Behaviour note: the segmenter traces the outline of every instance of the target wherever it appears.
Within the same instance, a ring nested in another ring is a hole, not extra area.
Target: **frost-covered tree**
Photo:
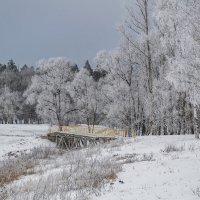
[[[37,103],[37,112],[43,119],[51,122],[59,125],[61,131],[63,125],[67,124],[70,120],[69,116],[72,112],[76,110],[75,104],[70,92],[71,84],[73,80],[75,75],[74,70],[74,64],[65,58],[59,57],[57,58],[51,58],[38,61],[38,70],[37,74],[33,77],[31,86],[28,89],[25,94],[27,97],[27,101],[31,103]]]
[[[97,66],[99,70],[104,71],[106,75],[104,79],[104,83],[102,89],[102,95],[104,99],[107,110],[107,115],[106,122],[113,126],[122,128],[126,128],[127,130],[131,130],[134,126],[136,121],[134,117],[135,111],[134,87],[133,86],[138,81],[133,79],[134,65],[130,60],[126,60],[123,56],[125,56],[122,50],[118,49],[111,52],[107,52],[103,51],[98,53],[96,57]]]
[[[6,86],[7,87],[12,91],[18,91],[18,90],[20,87],[20,78],[19,71],[14,61],[12,60],[10,60],[7,64],[7,65],[3,66],[6,68],[3,68],[2,72],[0,74],[0,87],[3,88]]]
[[[35,105],[26,105],[25,100],[26,99],[22,97],[24,92],[31,83],[31,78],[35,73],[34,67],[29,67],[25,65],[21,68],[15,64],[14,60],[10,60],[7,64],[2,65],[1,63],[0,66],[0,89],[3,94],[5,93],[5,88],[7,88],[6,91],[8,91],[13,94],[16,94],[16,101],[21,106],[14,106],[14,108],[13,112],[15,116],[15,122],[18,123],[23,121],[23,122],[27,123],[31,121],[33,121],[32,122],[37,120],[37,116],[34,111],[35,109]],[[9,120],[10,124],[12,120]]]
[[[103,104],[101,93],[101,86],[100,81],[96,82],[93,77],[91,71],[92,71],[91,67],[83,67],[80,71],[76,76],[72,84],[72,90],[74,101],[75,101],[77,106],[78,112],[80,114],[81,120],[82,122],[87,124],[89,133],[93,133],[94,129],[94,127],[99,121],[103,112],[102,107],[102,102]],[[90,65],[85,65],[88,66]]]
[[[167,66],[166,73],[167,80],[172,83],[178,93],[180,94],[179,99],[183,97],[182,93],[186,94],[184,101],[190,102],[194,109],[194,121],[198,121],[198,113],[197,115],[199,104],[199,95],[200,87],[199,83],[200,69],[200,59],[199,52],[200,50],[199,35],[197,34],[200,29],[200,2],[195,0],[178,1],[178,0],[167,0],[162,1],[156,1],[156,10],[155,14],[158,28],[159,32],[160,50],[164,56],[165,62],[165,66]],[[196,137],[200,137],[198,135],[199,130],[195,129]],[[182,116],[178,116],[179,118]]]
[[[195,116],[194,107],[198,117],[198,110],[195,102],[198,98],[198,78],[199,74],[198,69],[199,36],[198,32],[199,22],[199,5],[198,1],[192,0],[183,1],[173,0],[160,1],[136,0],[133,8],[127,7],[127,15],[123,24],[119,29],[122,34],[121,45],[117,50],[110,52],[100,52],[97,56],[97,64],[99,68],[106,71],[106,75],[104,89],[104,96],[107,101],[107,122],[115,126],[119,125],[124,128],[141,128],[144,134],[185,134],[194,132],[194,123],[193,116]],[[179,72],[182,67],[182,73]]]
[[[17,121],[17,115],[19,114],[21,105],[20,104],[20,97],[18,92],[11,92],[9,88],[5,86],[0,92],[0,118],[2,122],[7,123],[11,123],[15,122],[16,119]]]
[[[145,81],[147,92],[152,93],[153,87],[153,69],[151,43],[151,32],[152,20],[150,10],[152,1],[148,0],[135,0],[135,4],[134,2],[133,5],[128,5],[126,8],[126,14],[124,22],[120,28],[119,29],[122,34],[122,40],[126,41],[125,42],[128,47],[123,47],[130,54],[130,51],[134,52],[133,59],[140,67],[145,69],[145,76],[146,80]]]
[[[97,55],[97,65],[107,72],[107,83],[111,89],[110,88],[111,94],[109,97],[111,100],[109,111],[108,118],[113,119],[114,124],[119,125],[131,131],[131,129],[143,129],[143,134],[148,134],[151,132],[152,120],[152,110],[153,82],[154,78],[153,71],[153,65],[151,35],[151,25],[152,21],[150,13],[150,2],[147,0],[138,0],[131,6],[127,6],[125,19],[123,24],[120,26],[119,30],[122,34],[121,43],[120,47],[116,50],[109,53],[102,52]]]

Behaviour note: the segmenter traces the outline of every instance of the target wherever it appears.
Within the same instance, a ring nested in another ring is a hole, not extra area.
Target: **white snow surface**
[[[198,200],[200,197],[196,193],[197,188],[200,188],[200,140],[195,140],[193,135],[183,135],[179,136],[154,136],[140,137],[135,139],[131,139],[131,142],[121,147],[121,149],[114,153],[117,155],[123,155],[136,153],[137,154],[153,154],[153,161],[141,161],[123,165],[123,171],[118,175],[118,179],[114,182],[113,182],[110,190],[105,192],[102,196],[93,198],[93,200],[165,200]],[[167,153],[163,152],[166,146],[171,144],[184,150]],[[120,181],[124,181],[121,184]]]
[[[46,146],[53,145],[52,143],[47,140],[42,139],[40,136],[47,134],[48,129],[50,125],[28,125],[22,124],[24,125],[14,124],[1,124],[0,127],[0,160],[8,156],[9,153],[14,154],[15,154],[21,151],[26,151],[32,148],[40,146]]]
[[[200,200],[200,140],[196,140],[193,135],[181,135],[179,136],[151,136],[131,138],[125,138],[124,141],[110,144],[110,146],[103,150],[100,156],[109,156],[118,158],[136,154],[138,158],[142,158],[144,154],[148,155],[152,154],[153,158],[151,161],[138,159],[140,160],[128,163],[122,165],[123,170],[118,174],[118,178],[107,185],[106,190],[102,191],[100,196],[92,196],[87,199],[94,200]],[[17,152],[15,151],[27,150],[36,146],[55,145],[48,141],[40,138],[39,136],[47,134],[48,125],[0,125],[0,159],[4,158],[10,151]],[[163,151],[167,145],[174,145],[180,149],[179,151],[173,151],[168,153]],[[48,173],[53,174],[54,168],[49,168]],[[67,162],[64,160],[60,160],[60,162]],[[40,176],[39,174],[34,176]]]

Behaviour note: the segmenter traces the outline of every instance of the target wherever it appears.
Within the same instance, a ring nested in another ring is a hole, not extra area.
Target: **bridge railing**
[[[109,128],[102,126],[96,126],[95,125],[93,134],[109,136],[113,136],[113,137],[117,136],[126,137],[127,135],[127,130],[125,129],[115,129]],[[87,125],[71,125],[69,126],[62,126],[62,132],[69,133],[76,133],[83,134],[88,133],[88,129]],[[59,127],[57,126],[51,126],[48,131],[49,133],[53,133],[54,132],[59,131]],[[133,138],[136,134],[134,130],[133,129],[132,133]]]

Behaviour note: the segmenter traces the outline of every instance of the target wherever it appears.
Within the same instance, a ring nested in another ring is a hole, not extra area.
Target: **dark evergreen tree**
[[[90,64],[88,60],[87,60],[83,68],[87,69],[89,71],[90,75],[93,75],[93,69],[92,69]]]
[[[79,69],[77,65],[76,64],[71,66],[71,71],[75,73],[78,73],[79,71]]]
[[[14,61],[12,59],[8,61],[7,66],[7,70],[14,72],[19,72],[17,67]]]
[[[93,72],[93,76],[94,80],[98,82],[100,78],[102,78],[106,76],[107,72],[104,70],[99,70],[97,67]]]
[[[0,73],[1,73],[6,70],[6,65],[5,64],[1,65],[3,64],[0,64]]]

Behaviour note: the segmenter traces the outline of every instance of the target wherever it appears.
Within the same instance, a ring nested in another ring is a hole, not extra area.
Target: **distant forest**
[[[15,62],[11,59],[7,64],[0,64],[0,115],[0,119],[1,123],[22,123],[39,122],[40,119],[37,116],[35,109],[35,105],[31,105],[26,103],[25,97],[23,97],[23,93],[28,87],[30,85],[32,76],[34,76],[36,72],[35,68],[31,66],[25,65],[22,67],[18,67]]]

